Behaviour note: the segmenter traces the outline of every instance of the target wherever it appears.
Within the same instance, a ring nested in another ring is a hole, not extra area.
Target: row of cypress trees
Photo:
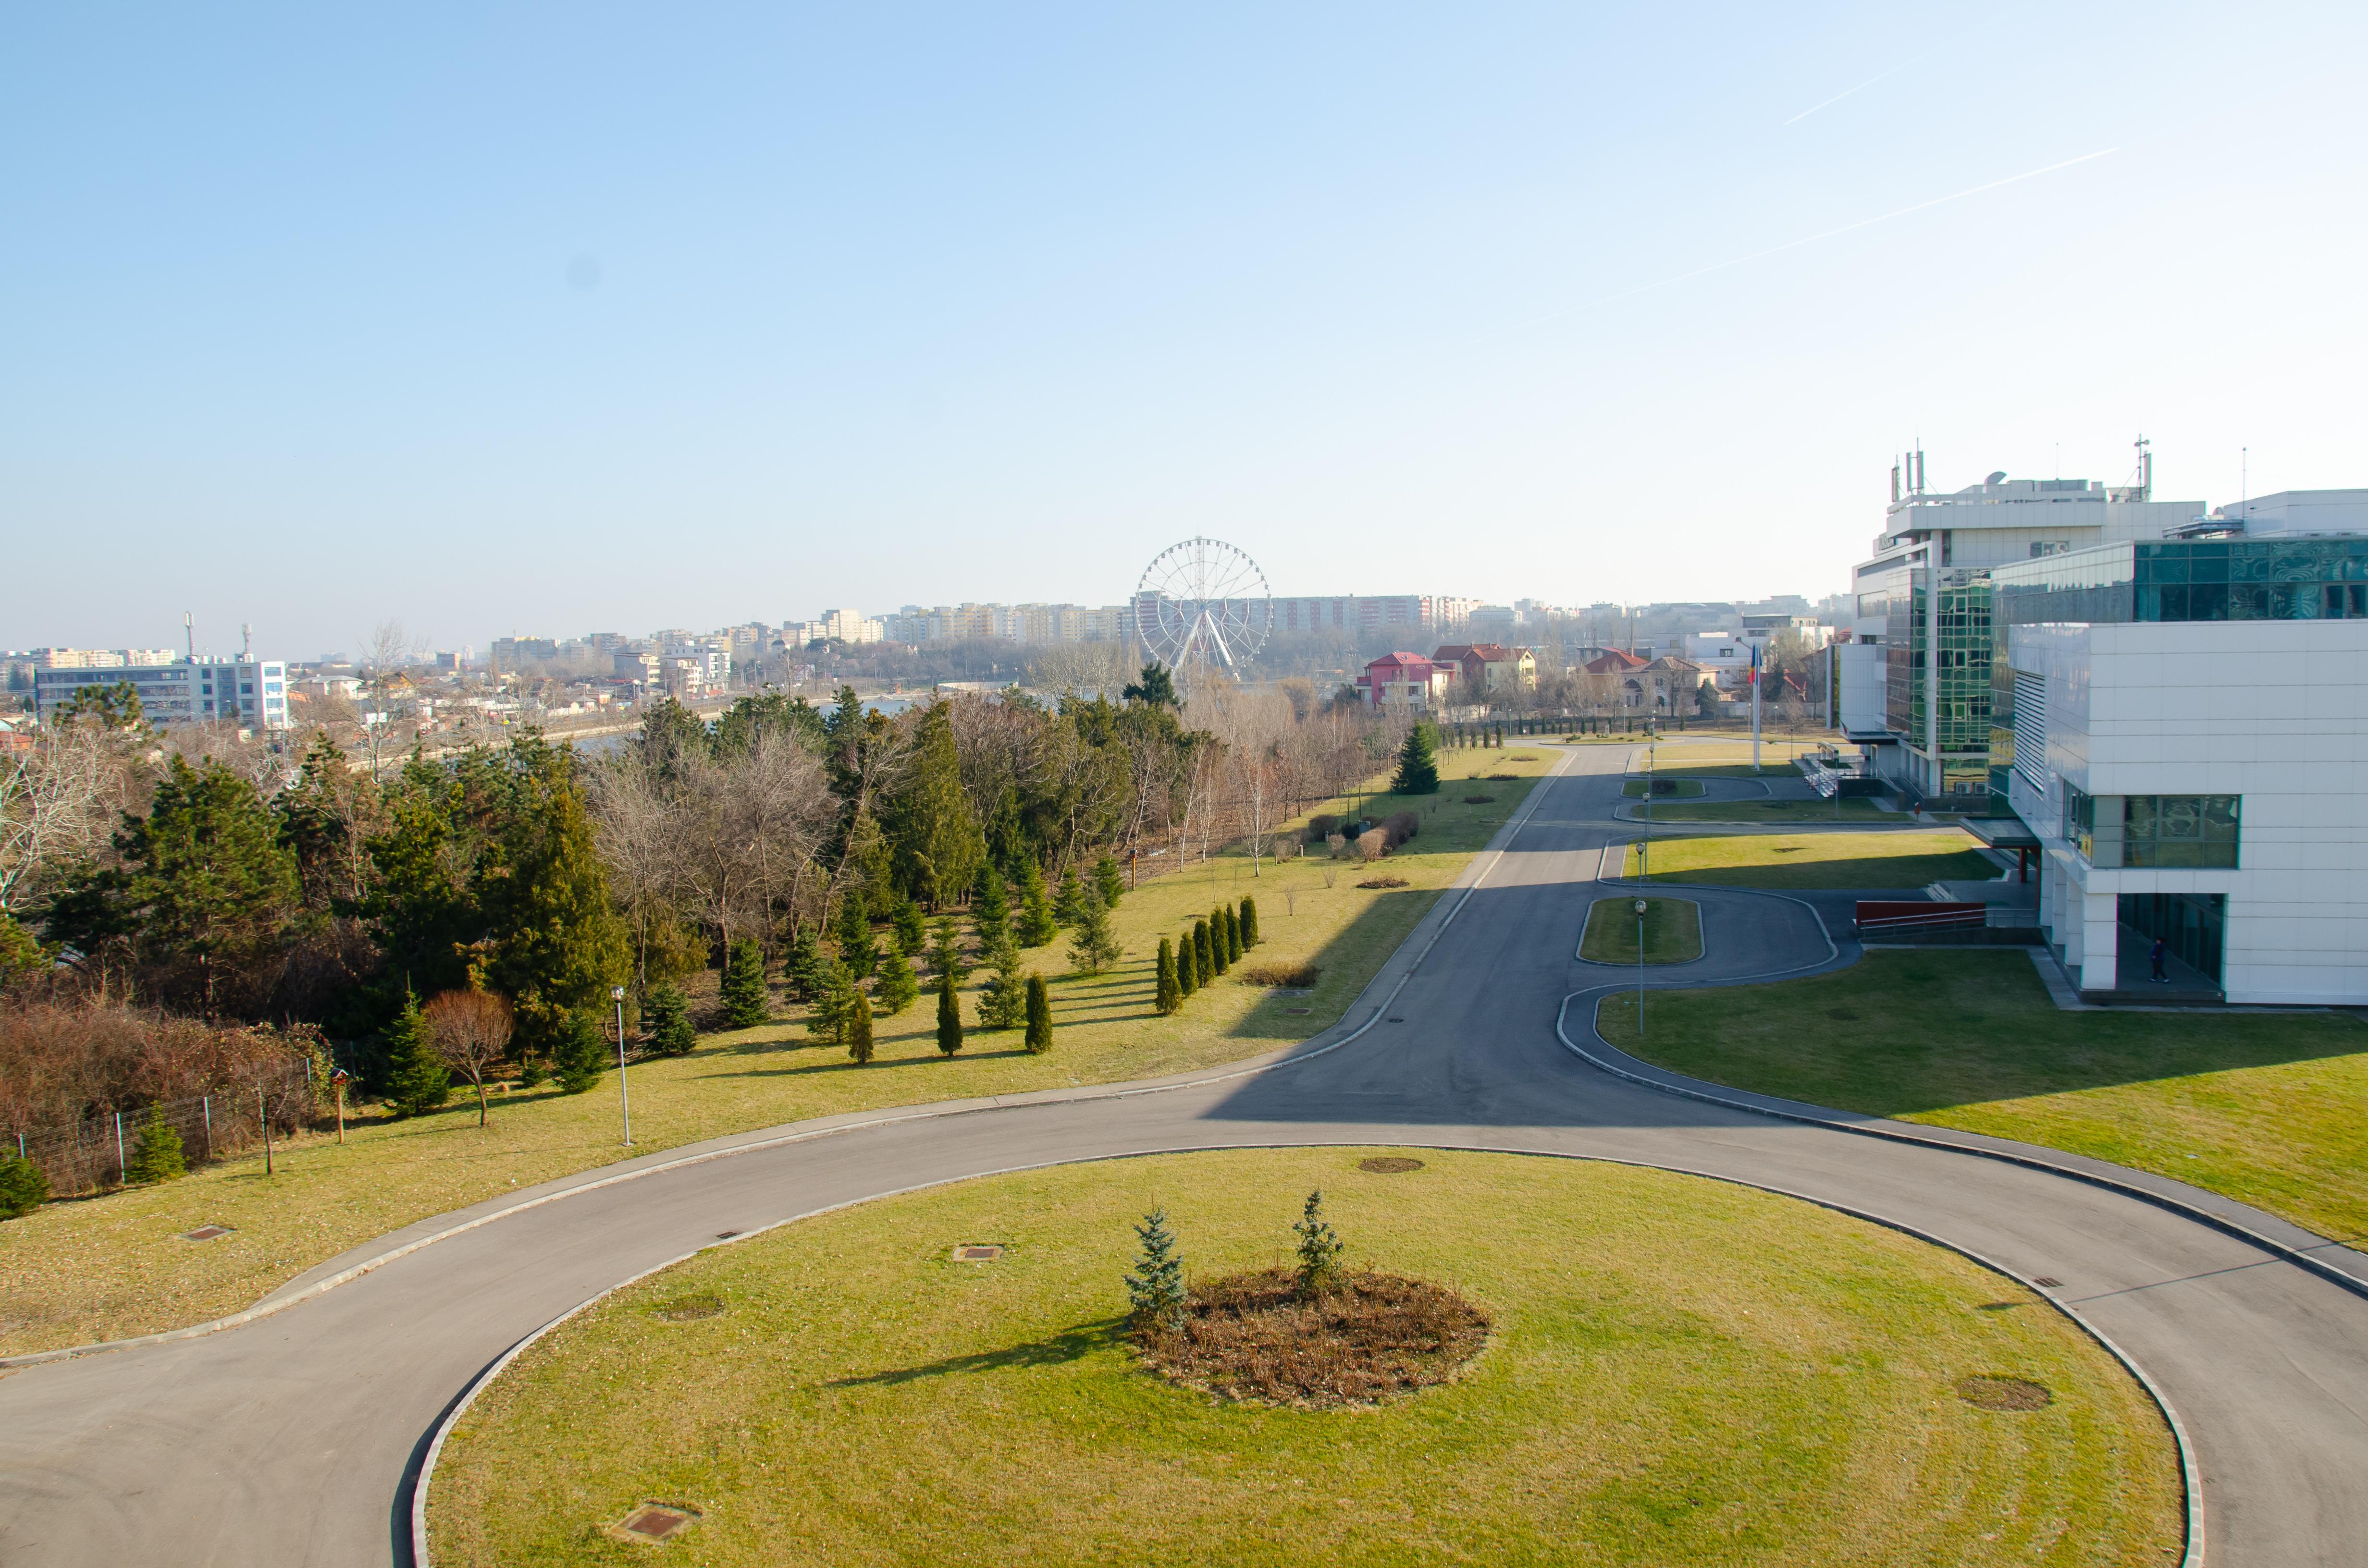
[[[1237,908],[1220,903],[1206,919],[1196,920],[1191,929],[1175,940],[1161,938],[1156,963],[1155,1012],[1162,1017],[1178,1013],[1187,998],[1227,971],[1259,939],[1255,898],[1245,896]]]

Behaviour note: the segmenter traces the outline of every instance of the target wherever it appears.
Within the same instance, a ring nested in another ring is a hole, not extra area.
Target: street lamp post
[[[1647,901],[1639,897],[1634,902],[1634,908],[1638,919],[1638,966],[1639,970],[1637,1001],[1637,1033],[1641,1039],[1644,1032],[1645,986],[1645,920],[1647,909]]]
[[[626,1075],[625,1038],[622,1012],[622,1002],[625,993],[621,984],[611,987],[611,995],[616,1016],[620,1098],[624,1146],[632,1146],[629,1093]]]

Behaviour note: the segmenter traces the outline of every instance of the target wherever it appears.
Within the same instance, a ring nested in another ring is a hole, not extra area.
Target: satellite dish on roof
[[[2007,477],[2007,471],[1996,471],[1987,475],[1985,483],[1987,487],[1996,487],[2004,482]]]

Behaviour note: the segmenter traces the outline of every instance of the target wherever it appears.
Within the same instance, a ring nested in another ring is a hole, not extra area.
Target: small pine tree
[[[818,994],[827,961],[813,927],[802,925],[792,933],[783,971],[786,987],[791,999],[802,1004],[811,1004]]]
[[[871,977],[877,966],[877,954],[873,944],[869,915],[860,895],[850,892],[844,899],[834,926],[834,935],[839,949],[839,958],[858,981]]]
[[[608,1043],[591,1014],[579,1011],[570,1014],[553,1054],[553,1074],[563,1094],[581,1094],[597,1086],[606,1069]]]
[[[1156,958],[1155,996],[1155,1013],[1159,1016],[1172,1016],[1180,1009],[1182,999],[1173,945],[1169,938],[1163,937],[1160,940]]]
[[[652,1048],[657,1055],[671,1057],[686,1056],[696,1047],[697,1034],[690,1018],[687,1001],[680,990],[671,984],[661,984],[650,991],[643,1009],[650,1028]]]
[[[1040,1054],[1049,1051],[1053,1042],[1053,1023],[1047,985],[1042,977],[1031,974],[1027,979],[1025,1006],[1026,1018],[1025,1047],[1030,1053]]]
[[[1214,946],[1208,922],[1204,919],[1195,921],[1192,933],[1192,944],[1196,974],[1196,988],[1205,987],[1212,983],[1218,973],[1214,957]]]
[[[1192,934],[1189,930],[1180,937],[1176,954],[1176,971],[1179,998],[1189,998],[1199,987],[1198,971]]]
[[[874,1052],[873,1017],[870,1000],[859,990],[846,1026],[848,1054],[860,1064],[867,1064],[872,1060]]]
[[[1008,923],[987,927],[988,944],[982,960],[993,972],[983,990],[979,1006],[979,1026],[985,1029],[1013,1028],[1024,1021],[1025,978],[1017,944]]]
[[[1094,883],[1105,906],[1113,909],[1117,907],[1125,890],[1124,879],[1119,863],[1111,854],[1104,853],[1097,861],[1093,869]]]
[[[955,979],[951,971],[940,974],[938,991],[937,1041],[940,1053],[950,1056],[959,1051],[963,1042],[963,1033]]]
[[[1345,1244],[1322,1215],[1320,1189],[1310,1193],[1301,1220],[1292,1226],[1298,1238],[1297,1290],[1302,1299],[1310,1299],[1339,1289]]]
[[[1116,962],[1122,954],[1108,911],[1096,890],[1088,886],[1082,897],[1072,948],[1072,956],[1081,971],[1097,975]]]
[[[1050,944],[1057,934],[1058,923],[1048,897],[1041,871],[1032,861],[1027,866],[1021,887],[1021,898],[1017,935],[1019,945],[1028,948],[1042,947]]]
[[[1253,897],[1246,896],[1240,902],[1238,918],[1242,945],[1246,950],[1256,947],[1259,941],[1257,910]]]
[[[917,998],[918,991],[917,983],[909,960],[901,954],[893,952],[882,956],[874,984],[881,1013],[891,1016],[901,1013]]]
[[[450,1090],[450,1073],[429,1037],[414,994],[406,985],[403,1009],[386,1032],[384,1048],[388,1069],[387,1104],[398,1119],[427,1114],[445,1105]]]
[[[1074,862],[1064,872],[1052,908],[1057,920],[1062,926],[1074,926],[1082,918],[1085,895],[1085,885]]]
[[[1425,795],[1438,792],[1440,785],[1433,734],[1428,723],[1417,723],[1409,731],[1399,751],[1397,767],[1391,790],[1399,795]]]
[[[928,957],[931,971],[941,978],[951,976],[957,984],[967,979],[972,968],[963,955],[959,930],[951,916],[941,916],[935,924]]]
[[[807,1030],[820,1043],[845,1044],[846,1031],[860,994],[855,975],[843,960],[832,958],[824,964],[806,1023]]]
[[[729,945],[719,992],[728,1027],[746,1029],[769,1022],[770,1011],[760,950],[754,940],[744,938]]]
[[[186,1174],[187,1166],[182,1140],[177,1131],[165,1121],[160,1107],[153,1107],[139,1128],[135,1145],[126,1166],[125,1180],[134,1183],[157,1183],[178,1178]]]
[[[50,1189],[45,1175],[28,1160],[14,1154],[0,1157],[0,1220],[13,1219],[30,1212],[49,1199]]]
[[[1157,1326],[1180,1333],[1184,1325],[1188,1296],[1183,1282],[1182,1260],[1163,1210],[1154,1210],[1135,1230],[1141,1247],[1134,1269],[1124,1278],[1132,1319],[1137,1326]]]
[[[996,926],[1009,926],[1010,910],[1008,885],[1000,870],[989,862],[981,868],[973,894],[972,914],[980,932],[983,944],[986,942],[989,930]]]
[[[907,897],[899,899],[891,914],[894,946],[901,956],[910,958],[920,954],[927,945],[928,932],[924,914],[916,903]]]

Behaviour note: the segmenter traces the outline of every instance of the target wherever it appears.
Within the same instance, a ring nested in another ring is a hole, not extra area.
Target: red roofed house
[[[1535,688],[1537,676],[1535,655],[1527,648],[1514,649],[1493,643],[1480,644],[1447,644],[1436,649],[1432,662],[1453,666],[1468,692],[1478,694]]]
[[[1598,658],[1588,662],[1582,666],[1583,673],[1595,676],[1614,675],[1627,675],[1646,667],[1650,661],[1618,649],[1608,649]]]
[[[1356,682],[1360,696],[1371,707],[1398,706],[1418,710],[1430,710],[1445,699],[1457,670],[1453,665],[1441,664],[1409,652],[1398,651],[1369,662]]]

